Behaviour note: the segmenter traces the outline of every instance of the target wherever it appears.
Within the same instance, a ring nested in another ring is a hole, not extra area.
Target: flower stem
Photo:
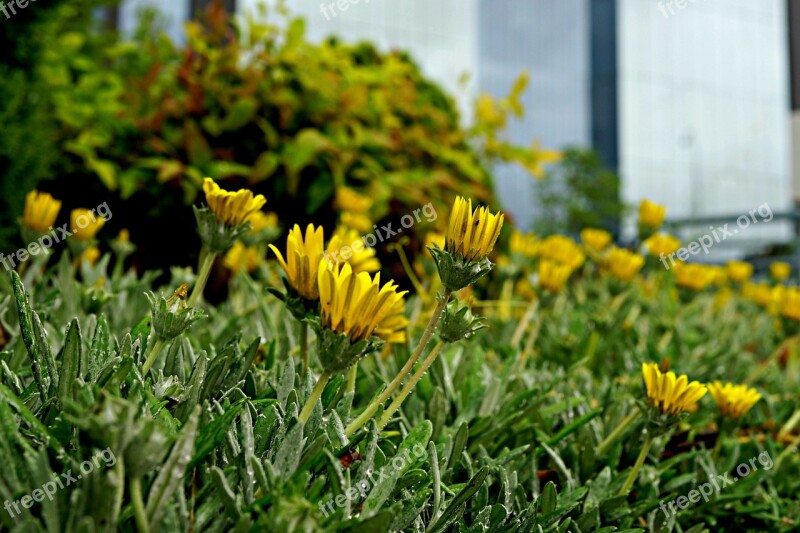
[[[163,339],[157,338],[153,344],[149,347],[148,352],[145,363],[142,370],[143,377],[146,376],[153,365],[158,355],[163,347],[165,343]]]
[[[415,373],[402,389],[399,394],[384,412],[378,424],[379,432],[386,425],[392,416],[400,407],[406,398],[414,388],[416,384],[420,381],[428,369],[438,356],[444,344],[441,340],[431,351]]]
[[[614,443],[623,435],[630,425],[633,422],[638,418],[641,412],[638,408],[636,410],[623,419],[619,425],[598,445],[595,455],[597,456],[601,456],[606,454]]]
[[[654,439],[652,436],[648,436],[646,441],[642,448],[636,461],[623,486],[620,490],[618,494],[619,495],[627,494],[630,490],[639,473],[640,470],[643,465],[649,451],[653,443]]]
[[[378,409],[400,386],[405,378],[412,370],[427,345],[450,298],[451,293],[446,290],[439,300],[417,346],[414,351],[400,371],[381,394],[370,403],[361,415],[348,425],[345,433],[348,438],[367,423]]]
[[[324,389],[331,377],[330,373],[326,371],[321,374],[318,381],[307,400],[298,418],[304,424],[307,422],[311,415],[315,406],[319,400]]]
[[[517,347],[522,339],[522,337],[535,313],[539,303],[537,299],[532,299],[525,310],[523,315],[514,332],[511,341],[511,347]]]
[[[212,267],[217,254],[207,251],[203,260],[202,265],[198,273],[197,280],[190,297],[188,301],[188,307],[194,307],[197,303],[202,294],[208,279]]]
[[[348,372],[347,377],[347,385],[345,390],[345,394],[350,393],[354,393],[355,391],[356,382],[358,366],[358,362],[355,362],[351,367]]]
[[[135,477],[130,479],[129,488],[134,514],[135,520],[139,533],[149,533],[149,526],[146,515],[145,508],[142,496],[141,483],[141,478]]]

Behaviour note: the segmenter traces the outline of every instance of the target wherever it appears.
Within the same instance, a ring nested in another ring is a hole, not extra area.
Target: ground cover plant
[[[512,229],[501,214],[459,196],[428,230],[429,254],[404,263],[416,290],[408,294],[379,273],[374,250],[346,228],[293,227],[286,240],[264,249],[264,197],[206,179],[194,210],[201,260],[195,272],[174,268],[166,286],[152,287],[158,273],[127,270],[125,260],[136,247],[122,231],[104,254],[94,246],[105,222],[100,209],[72,211],[65,241],[46,244],[62,204],[47,193],[29,193],[20,227],[29,246],[15,253],[16,270],[2,277],[0,383],[1,528],[11,531],[634,531],[795,531],[798,518],[798,329],[800,290],[790,285],[788,264],[774,263],[769,279],[754,281],[747,262],[716,266],[680,264],[666,270],[658,258],[680,247],[678,240],[659,231],[665,209],[649,200],[640,206],[640,243],[631,249],[616,248],[607,232],[587,227],[578,242],[562,234],[541,238]],[[214,264],[232,271],[226,300],[215,306],[204,302],[203,293]]]

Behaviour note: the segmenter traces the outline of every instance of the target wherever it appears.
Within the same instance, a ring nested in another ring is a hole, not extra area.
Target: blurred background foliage
[[[153,14],[143,16],[140,29],[129,39],[122,39],[103,25],[99,0],[82,0],[74,2],[42,2],[14,17],[13,33],[2,36],[11,51],[3,58],[0,115],[5,126],[0,148],[4,208],[0,224],[3,249],[14,249],[15,220],[21,215],[24,193],[35,187],[51,192],[69,207],[92,207],[106,200],[119,220],[131,220],[131,238],[140,246],[136,261],[145,269],[196,263],[194,243],[184,237],[195,230],[191,211],[181,207],[194,202],[203,177],[210,176],[229,188],[248,187],[268,197],[267,209],[276,212],[283,228],[314,221],[332,230],[339,216],[380,224],[432,202],[437,211],[445,209],[455,192],[495,206],[490,169],[493,162],[516,162],[540,177],[543,163],[556,161],[558,156],[540,151],[535,143],[528,147],[508,144],[503,133],[508,121],[523,114],[520,98],[528,79],[522,74],[505,98],[479,97],[471,125],[463,126],[452,98],[423,76],[414,61],[399,50],[383,53],[368,43],[350,45],[331,39],[315,44],[305,40],[303,19],[294,19],[282,8],[259,19],[232,19],[216,1],[199,20],[186,25],[186,45],[178,46],[161,31]],[[361,213],[347,213],[353,205],[337,205],[336,190],[348,186],[371,200]],[[112,219],[105,234],[110,239],[122,225]],[[411,234],[411,246],[420,249],[423,239]]]

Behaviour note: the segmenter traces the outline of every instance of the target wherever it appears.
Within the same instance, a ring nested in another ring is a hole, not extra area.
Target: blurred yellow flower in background
[[[509,245],[510,253],[517,254],[530,258],[535,257],[538,253],[540,242],[538,238],[533,234],[521,232],[515,229],[512,233],[510,238]]]
[[[253,212],[247,217],[247,221],[251,223],[251,233],[259,233],[266,229],[276,229],[278,226],[278,219],[277,214],[273,212],[265,213],[263,211],[259,210]]]
[[[666,207],[660,204],[653,202],[648,199],[643,199],[640,204],[639,209],[639,223],[645,226],[655,229],[659,228],[663,223],[666,213]]]
[[[791,271],[791,264],[784,262],[772,262],[769,268],[771,277],[777,281],[783,281],[790,277]]]
[[[74,238],[78,241],[86,242],[92,240],[103,226],[106,221],[101,217],[97,216],[89,210],[78,208],[71,211],[70,219],[71,223],[70,227]]]
[[[727,264],[727,271],[729,279],[734,282],[742,283],[750,279],[753,274],[753,266],[749,263],[742,261],[729,261]]]
[[[644,244],[649,254],[657,257],[668,256],[674,253],[680,248],[681,244],[679,239],[667,233],[656,233],[646,239],[643,244]]]
[[[570,266],[546,259],[540,260],[538,271],[538,284],[540,288],[555,293],[559,292],[562,290],[573,271]]]
[[[265,197],[259,194],[255,197],[251,190],[244,189],[234,192],[223,190],[210,178],[205,178],[203,185],[206,201],[210,209],[219,221],[229,226],[234,227],[243,224],[253,212],[260,210],[266,203]]]
[[[349,187],[337,187],[335,195],[335,202],[336,206],[339,210],[354,213],[362,213],[368,211],[372,206],[374,202],[370,196],[364,195]]]
[[[694,263],[684,263],[678,262],[672,267],[675,277],[675,283],[679,286],[691,289],[695,291],[702,291],[712,284],[715,280],[716,275],[715,271],[706,265]]]
[[[539,254],[543,259],[547,259],[569,267],[571,272],[578,268],[584,263],[586,258],[580,246],[573,240],[568,237],[561,235],[552,235],[541,241],[539,249]]]
[[[591,228],[585,228],[580,232],[581,240],[588,248],[597,253],[599,253],[605,250],[611,242],[612,238],[611,234],[603,229]]]
[[[800,321],[800,289],[794,287],[790,287],[784,292],[781,304],[781,312],[785,317]]]
[[[713,398],[722,415],[734,419],[738,419],[746,413],[760,400],[761,396],[756,389],[743,385],[735,385],[731,383],[725,383],[724,385],[719,381],[715,381],[707,385],[709,393]]]
[[[99,248],[95,246],[90,246],[82,253],[81,258],[85,261],[92,265],[96,264],[101,255],[101,252]]]
[[[235,273],[242,272],[251,273],[257,269],[261,256],[257,247],[247,246],[238,240],[225,254],[223,262],[224,266]]]
[[[607,260],[607,265],[612,276],[621,281],[631,281],[639,272],[644,264],[644,257],[625,249],[615,247],[610,250]]]
[[[493,214],[484,206],[473,209],[471,199],[467,200],[457,195],[452,209],[445,241],[445,251],[452,253],[458,253],[468,261],[481,260],[486,257],[493,248],[503,226],[504,217],[502,213]]]
[[[61,207],[61,201],[55,199],[49,193],[39,192],[34,190],[27,193],[25,200],[23,219],[23,224],[30,229],[42,234],[48,232],[55,222]]]
[[[340,226],[335,231],[328,246],[329,255],[335,262],[345,262],[351,265],[354,272],[374,272],[379,270],[381,266],[376,256],[376,252],[374,248],[366,246],[360,234],[355,230]]]
[[[656,363],[642,363],[642,372],[650,405],[659,409],[660,412],[675,415],[688,411],[705,395],[708,389],[697,381],[689,382],[687,375],[678,376],[673,372],[662,373]]]
[[[362,214],[347,212],[342,212],[340,216],[341,224],[358,232],[363,233],[370,232],[373,228],[373,223],[370,217]]]

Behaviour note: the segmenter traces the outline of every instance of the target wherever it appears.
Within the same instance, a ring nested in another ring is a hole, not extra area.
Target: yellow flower
[[[376,257],[376,252],[374,248],[366,246],[364,241],[357,231],[341,226],[335,231],[328,248],[328,254],[334,263],[346,263],[350,264],[354,272],[374,272],[380,270],[380,263]]]
[[[716,275],[714,270],[705,265],[694,263],[676,263],[673,268],[676,284],[696,291],[702,291],[712,284],[715,280]]]
[[[60,200],[56,200],[48,193],[39,192],[34,190],[26,194],[23,218],[23,224],[27,227],[39,233],[46,233],[54,223],[60,210],[61,204]]]
[[[742,283],[750,279],[753,274],[753,266],[749,263],[741,261],[729,261],[727,264],[728,277],[735,282]]]
[[[546,176],[545,165],[558,163],[563,160],[563,155],[560,151],[541,148],[541,143],[536,140],[530,146],[529,151],[531,156],[529,161],[523,163],[524,167],[537,179],[542,179]]]
[[[585,262],[585,256],[580,247],[570,238],[560,235],[552,235],[542,241],[539,250],[539,255],[543,258],[568,266],[572,272]]]
[[[674,253],[679,249],[681,244],[679,239],[667,233],[658,233],[652,235],[644,241],[644,244],[647,249],[648,254],[658,257],[668,256]]]
[[[95,246],[89,246],[83,253],[81,257],[85,261],[92,265],[96,264],[101,255],[101,252],[99,248]]]
[[[278,219],[277,214],[273,212],[265,213],[262,211],[258,210],[251,213],[247,218],[251,225],[251,228],[250,232],[254,234],[259,233],[266,229],[274,229],[278,227]]]
[[[302,297],[308,300],[316,300],[320,297],[317,282],[317,271],[325,253],[324,244],[324,235],[322,227],[315,228],[312,223],[306,227],[305,238],[299,225],[295,224],[287,237],[286,260],[277,248],[273,245],[269,245],[270,249],[275,253],[278,260],[286,274],[290,284]]]
[[[252,213],[261,209],[266,202],[265,196],[261,195],[254,196],[251,190],[244,189],[234,192],[223,190],[211,178],[205,178],[203,185],[207,204],[218,220],[228,226],[235,227],[244,223]]]
[[[124,228],[119,231],[119,232],[115,240],[116,240],[122,243],[129,243],[130,241],[130,237],[129,230],[128,230]]]
[[[538,271],[538,280],[540,288],[555,293],[560,292],[563,288],[573,271],[570,266],[558,263],[547,259],[540,260]]]
[[[71,222],[71,231],[76,240],[84,242],[92,240],[105,223],[103,218],[97,216],[89,210],[79,208],[72,210],[70,218]]]
[[[608,266],[611,273],[614,277],[621,281],[629,281],[635,277],[641,269],[644,264],[644,258],[640,255],[625,249],[614,247],[609,254],[608,259]]]
[[[538,252],[540,242],[535,235],[523,233],[515,229],[510,237],[509,248],[512,253],[520,254],[525,257],[531,258],[536,256]]]
[[[473,211],[471,201],[457,196],[452,209],[445,241],[445,251],[452,253],[458,253],[469,261],[484,259],[493,248],[502,228],[504,217],[502,213],[492,214],[487,207],[478,207]]]
[[[690,383],[686,375],[676,376],[674,372],[668,372],[663,375],[656,363],[642,363],[642,372],[650,405],[658,408],[661,413],[668,413],[674,416],[688,410],[707,393],[707,388],[695,380]]]
[[[753,283],[747,282],[743,288],[743,295],[754,302],[763,307],[769,307],[772,301],[772,289],[767,283]]]
[[[361,233],[370,232],[373,228],[373,222],[368,216],[361,214],[347,212],[343,212],[341,215],[341,224],[349,228],[351,228]]]
[[[639,209],[639,223],[650,228],[659,228],[662,224],[666,214],[666,207],[646,199],[641,201]]]
[[[337,208],[342,211],[353,213],[364,213],[372,207],[373,203],[373,199],[369,196],[361,194],[353,189],[348,187],[340,187],[336,189],[335,198],[335,203]]]
[[[783,294],[781,305],[781,313],[785,316],[794,320],[800,321],[800,289],[793,287],[789,287]]]
[[[604,251],[611,241],[612,237],[610,233],[601,229],[591,228],[587,228],[582,230],[580,234],[582,242],[591,250],[598,253]]]
[[[326,262],[321,262],[317,274],[322,314],[322,325],[327,328],[347,335],[352,343],[376,335],[389,342],[403,342],[405,338],[405,328],[408,322],[404,315],[404,296],[406,291],[398,292],[395,284],[391,281],[380,287],[380,273],[373,278],[366,272],[354,273],[349,264],[345,264],[341,269],[332,267]]]
[[[741,417],[746,413],[758,402],[761,397],[758,391],[745,385],[735,385],[731,383],[725,383],[724,385],[719,381],[715,381],[707,385],[709,392],[716,403],[722,415],[733,419],[737,419]]]
[[[224,266],[235,273],[245,271],[249,273],[254,271],[258,266],[260,259],[260,254],[257,248],[252,246],[247,246],[238,240],[226,253],[223,262]]]
[[[782,281],[786,279],[790,276],[791,272],[791,264],[784,262],[774,262],[770,264],[770,273],[773,278],[777,281]]]

